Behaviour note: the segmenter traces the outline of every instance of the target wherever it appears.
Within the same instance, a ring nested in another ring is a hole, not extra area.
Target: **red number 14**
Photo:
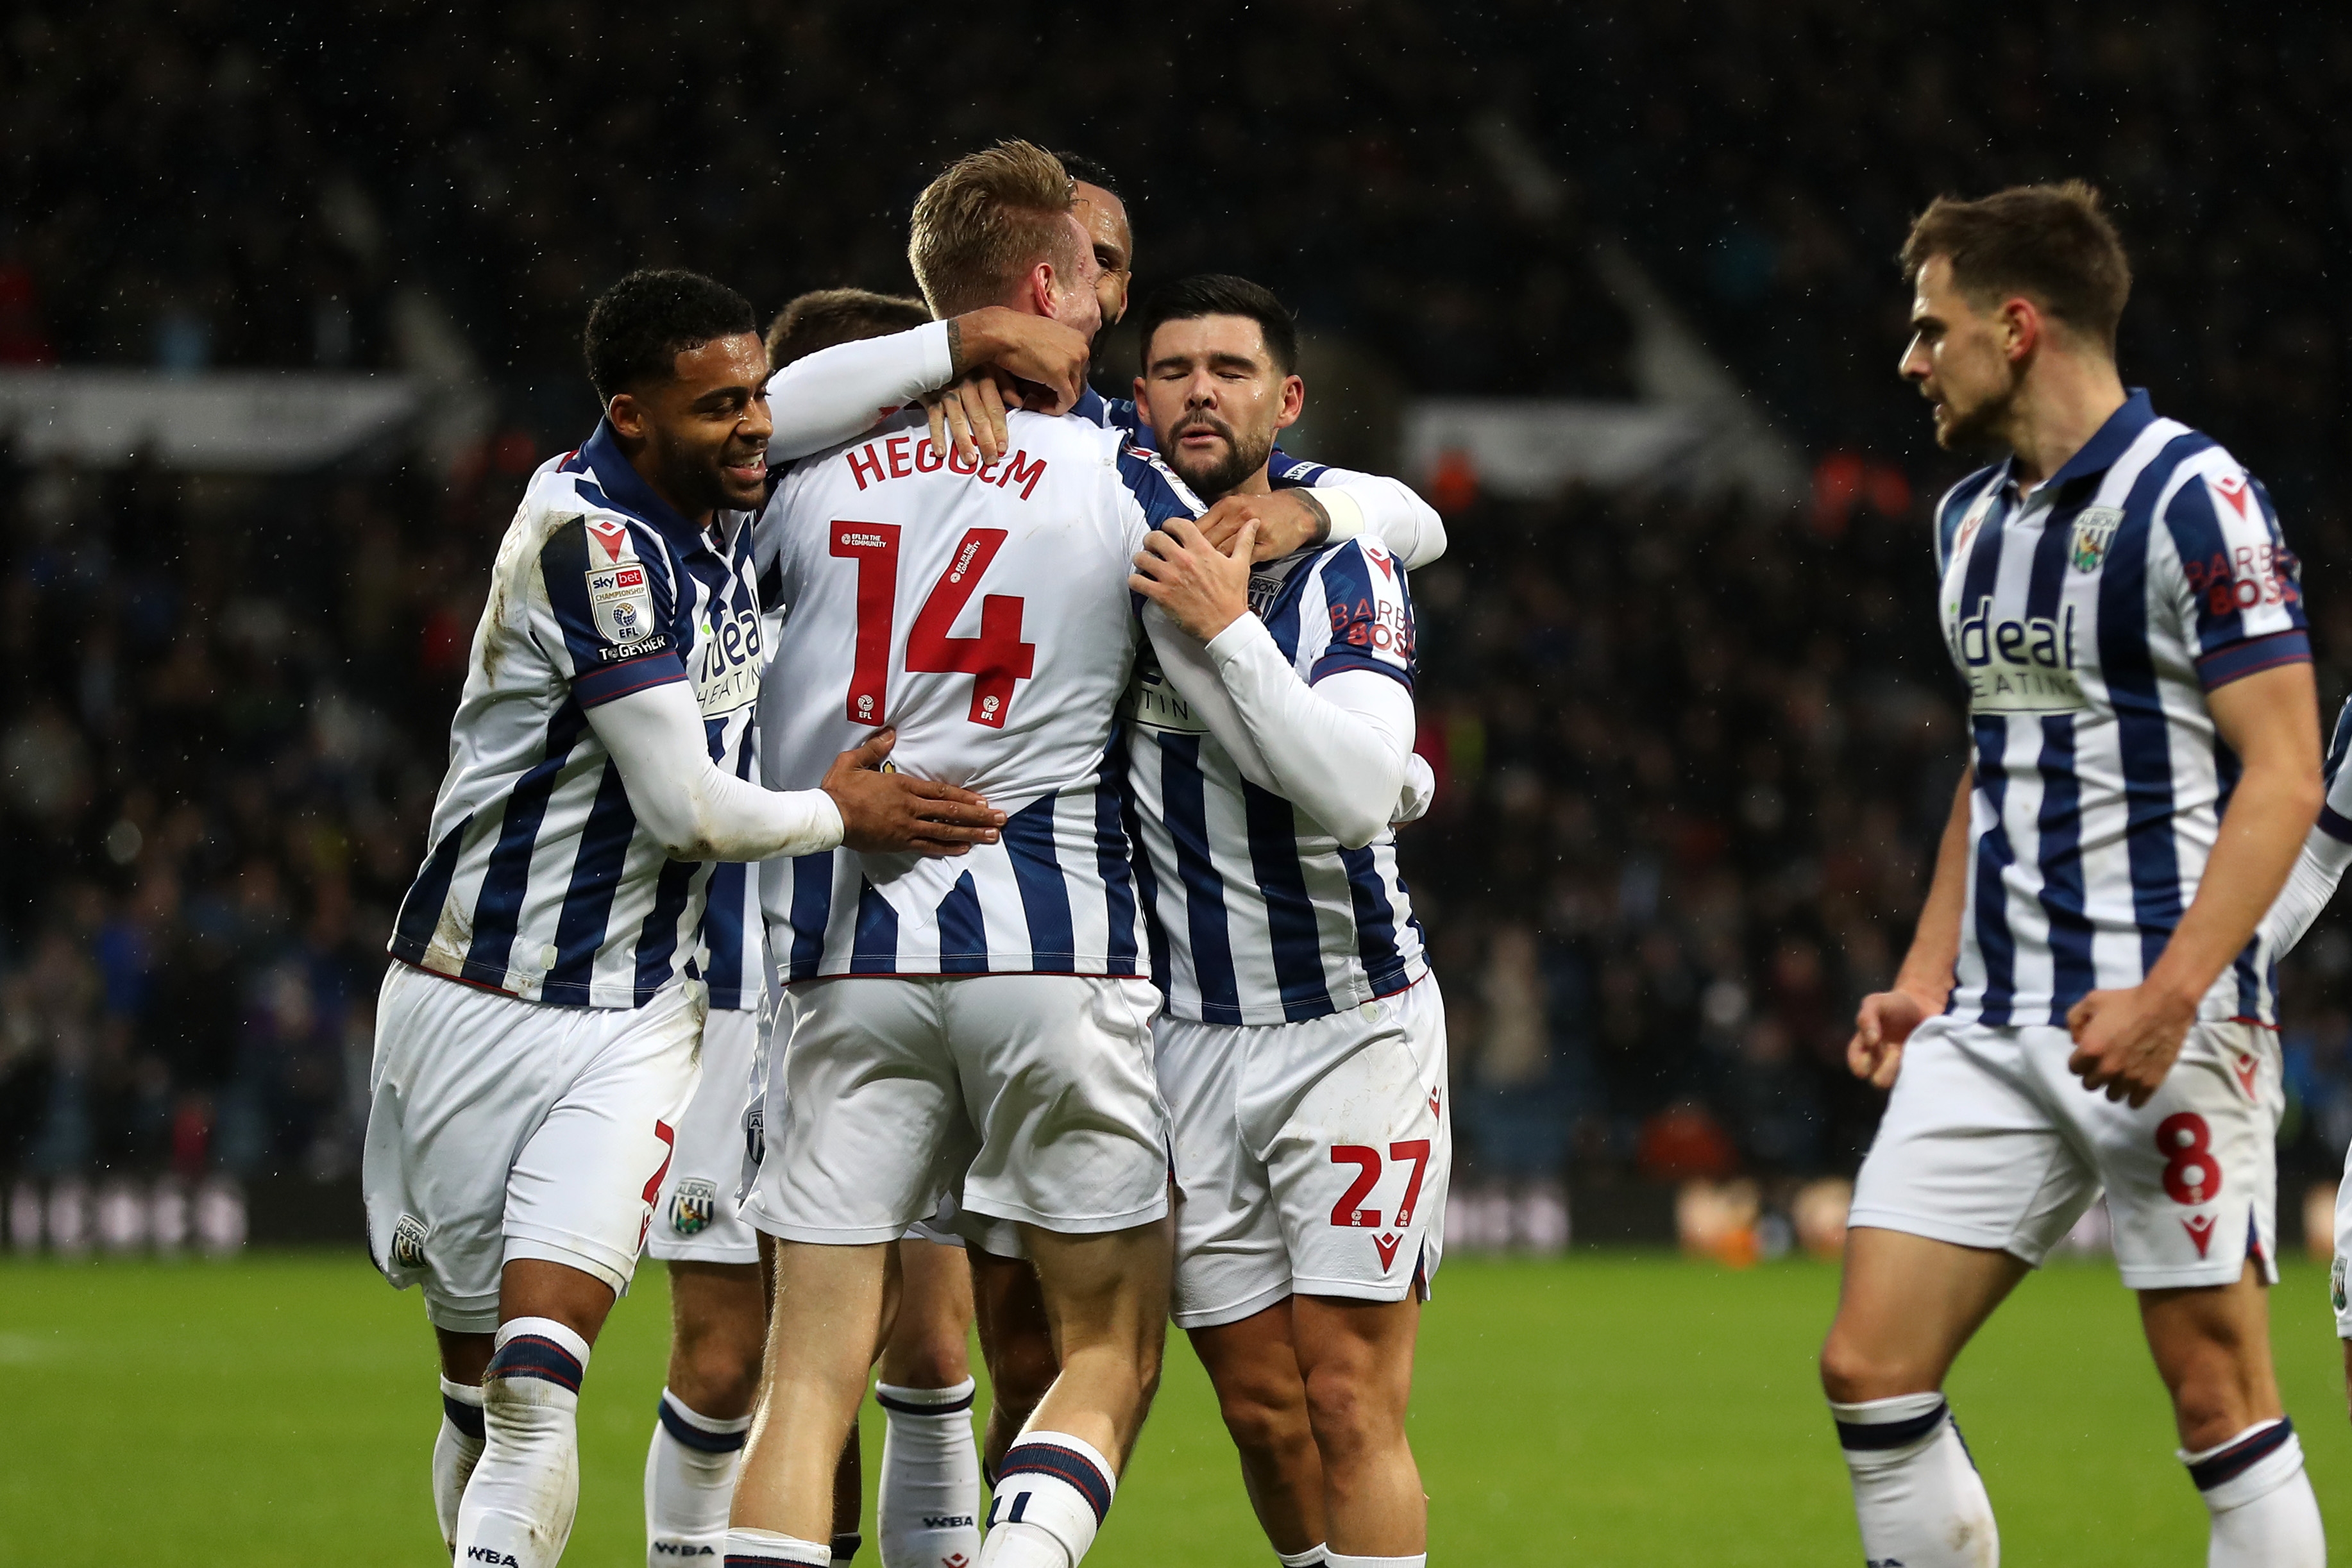
[[[969,674],[975,677],[968,719],[989,727],[1003,727],[1016,682],[1034,675],[1035,644],[1023,641],[1024,599],[992,593],[983,597],[978,636],[954,637],[950,632],[1008,535],[1003,528],[967,529],[908,630],[904,668],[914,673]],[[834,524],[830,554],[857,562],[856,631],[853,668],[845,702],[847,718],[855,724],[876,727],[885,723],[901,529],[899,525],[843,521]]]

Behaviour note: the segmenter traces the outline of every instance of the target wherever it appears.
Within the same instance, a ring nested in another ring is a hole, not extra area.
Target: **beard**
[[[1260,469],[1269,458],[1273,444],[1272,432],[1253,439],[1244,439],[1222,420],[1205,413],[1194,413],[1181,420],[1169,434],[1163,456],[1171,468],[1204,499],[1214,500],[1233,492]],[[1188,456],[1178,444],[1182,435],[1195,430],[1206,430],[1222,437],[1225,444],[1220,457]]]
[[[1964,410],[1948,402],[1941,402],[1936,423],[1935,436],[1939,448],[1957,453],[1980,452],[2000,448],[2020,380],[2014,377],[2000,392],[1983,397]]]

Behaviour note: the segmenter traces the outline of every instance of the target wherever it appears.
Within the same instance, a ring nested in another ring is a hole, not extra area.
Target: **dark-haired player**
[[[1952,489],[1938,508],[1939,617],[1969,698],[1971,748],[1912,946],[1891,989],[1864,999],[1848,1053],[1853,1071],[1894,1092],[1856,1186],[1839,1311],[1821,1358],[1871,1563],[1932,1568],[1997,1562],[1998,1536],[1988,1496],[1939,1391],[1950,1364],[1981,1323],[2105,1188],[2119,1264],[2175,1409],[2182,1458],[2210,1511],[2211,1568],[2318,1568],[2325,1556],[2320,1517],[2271,1368],[2266,1288],[2275,1278],[2273,1139],[2283,1107],[2269,935],[2259,930],[2321,806],[2315,699],[2297,569],[2261,486],[2213,440],[2164,417],[2120,382],[2114,353],[2130,270],[2095,192],[2072,183],[1933,203],[1912,228],[1903,257],[1916,293],[1902,372],[1932,403],[1938,443],[2006,454]]]
[[[696,1074],[709,993],[694,962],[711,864],[848,845],[948,855],[992,840],[1002,817],[970,792],[878,770],[892,741],[886,732],[839,758],[818,789],[771,793],[751,777],[751,730],[766,646],[751,570],[749,512],[765,497],[771,426],[760,341],[748,302],[707,277],[671,271],[632,274],[598,299],[586,324],[586,361],[605,415],[590,442],[537,472],[501,544],[472,652],[424,862],[399,911],[380,1002],[363,1172],[371,1249],[395,1287],[422,1284],[440,1349],[446,1416],[433,1462],[436,1512],[457,1560],[541,1568],[560,1557],[577,1502],[577,1396],[593,1341],[633,1270]]]
[[[1172,1117],[1177,1238],[1171,1313],[1209,1370],[1263,1527],[1285,1564],[1401,1568],[1424,1561],[1426,1501],[1404,1427],[1420,1308],[1438,1266],[1451,1163],[1443,1003],[1395,859],[1391,823],[1406,788],[1414,735],[1415,627],[1402,565],[1371,539],[1310,548],[1252,567],[1256,524],[1246,524],[1228,553],[1181,519],[1151,536],[1132,580],[1157,657],[1140,657],[1126,710],[1127,791],[1142,852],[1166,1009],[1154,1028],[1158,1075]],[[1207,275],[1168,285],[1145,302],[1137,399],[1170,466],[1203,498],[1265,493],[1275,433],[1297,419],[1305,396],[1291,319],[1267,289],[1236,277]]]

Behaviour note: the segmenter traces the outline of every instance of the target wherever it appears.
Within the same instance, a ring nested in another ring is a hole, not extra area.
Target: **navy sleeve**
[[[559,524],[541,546],[539,563],[548,620],[544,642],[572,680],[573,695],[583,707],[592,707],[639,690],[688,678],[670,630],[675,591],[666,562],[653,551],[640,553],[635,529],[614,518],[582,517]]]

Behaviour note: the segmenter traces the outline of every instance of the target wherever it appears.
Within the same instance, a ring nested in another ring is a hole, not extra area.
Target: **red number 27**
[[[1380,1210],[1359,1207],[1381,1176],[1383,1163],[1381,1154],[1370,1145],[1333,1145],[1329,1157],[1334,1164],[1357,1166],[1358,1173],[1331,1211],[1329,1223],[1336,1227],[1380,1228],[1382,1223]],[[1389,1147],[1389,1159],[1411,1161],[1412,1167],[1393,1223],[1398,1229],[1411,1226],[1431,1154],[1431,1141],[1425,1138],[1394,1142]]]
[[[909,628],[904,667],[913,673],[967,674],[975,677],[968,719],[989,727],[1003,727],[1016,683],[1034,675],[1035,644],[1023,641],[1024,599],[991,593],[982,598],[979,635],[955,638],[949,632],[1008,536],[1005,529],[974,528],[966,531]],[[876,727],[887,722],[887,692],[893,637],[901,526],[843,520],[832,524],[831,555],[856,561],[856,631],[852,674],[845,703],[851,723]]]

